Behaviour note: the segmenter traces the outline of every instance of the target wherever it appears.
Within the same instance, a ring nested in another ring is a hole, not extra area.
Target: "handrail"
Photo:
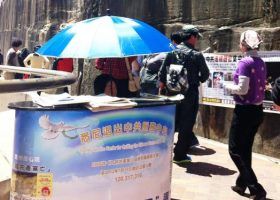
[[[55,88],[75,83],[77,79],[77,77],[75,74],[67,72],[52,70],[21,67],[12,66],[0,65],[0,70],[3,71],[11,72],[16,73],[36,75],[41,76],[41,78],[18,79],[6,80],[0,80],[0,93],[8,93],[17,92],[32,91],[46,89]]]

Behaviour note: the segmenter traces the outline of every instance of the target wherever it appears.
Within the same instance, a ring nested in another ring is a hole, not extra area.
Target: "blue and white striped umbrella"
[[[168,38],[159,31],[151,26],[139,20],[122,17],[112,16],[102,16],[78,22],[69,26],[60,32],[44,44],[37,52],[39,54],[51,57],[74,58],[85,58],[89,59],[96,58],[121,57],[125,57],[158,53],[163,52],[169,52],[174,48]]]

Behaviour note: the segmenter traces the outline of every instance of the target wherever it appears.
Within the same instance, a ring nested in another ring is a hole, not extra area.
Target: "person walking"
[[[160,90],[166,89],[168,94],[172,95],[172,92],[169,91],[167,85],[167,77],[168,69],[172,63],[176,60],[176,56],[175,51],[185,54],[184,58],[184,62],[188,65],[187,69],[188,89],[180,92],[184,95],[184,99],[177,105],[176,110],[176,126],[178,130],[178,140],[174,149],[174,154],[173,163],[182,163],[187,162],[192,160],[186,153],[192,146],[199,145],[199,142],[193,131],[193,129],[198,111],[199,105],[199,91],[198,89],[199,85],[207,80],[209,76],[209,70],[206,63],[202,53],[195,49],[195,45],[196,45],[199,38],[202,37],[199,32],[198,28],[192,25],[184,25],[181,31],[181,36],[182,42],[172,53],[168,53],[161,67],[159,74],[159,84]],[[182,71],[186,67],[184,64]]]
[[[266,77],[266,66],[263,60],[258,55],[259,46],[262,41],[258,33],[252,30],[247,30],[241,34],[240,41],[240,49],[244,56],[239,62],[234,75],[234,84],[224,86],[226,91],[233,94],[236,104],[233,112],[233,116],[229,133],[229,153],[231,158],[239,171],[239,175],[234,186],[230,187],[234,191],[243,196],[247,187],[250,192],[250,198],[256,200],[264,200],[266,196],[266,192],[262,185],[258,181],[256,176],[252,168],[252,148],[255,135],[259,127],[263,120],[263,108],[262,104],[264,97],[264,93]]]

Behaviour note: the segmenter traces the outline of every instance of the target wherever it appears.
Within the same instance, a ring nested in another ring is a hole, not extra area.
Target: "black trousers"
[[[129,80],[127,79],[115,79],[115,81],[117,89],[117,97],[125,97],[129,98],[132,97],[136,97],[138,94],[138,92],[130,92],[128,89],[128,84]]]
[[[198,143],[198,141],[193,131],[193,129],[198,111],[199,105],[199,95],[197,86],[192,88],[189,88],[186,94],[184,95],[185,97],[180,104],[177,105],[176,110],[176,128],[178,131],[178,140],[174,149],[174,154],[177,159],[184,158],[190,146],[194,144]]]
[[[130,92],[128,89],[128,79],[115,79],[110,76],[111,75],[104,74],[100,74],[102,75],[97,76],[94,82],[94,90],[95,94],[99,94],[104,93],[105,88],[107,83],[112,80],[113,81],[115,82],[117,89],[117,97],[134,97],[138,95],[138,92]]]
[[[232,159],[239,171],[239,175],[236,181],[236,185],[244,189],[249,188],[251,194],[256,194],[264,191],[263,187],[259,184],[256,176],[252,168],[252,148],[254,140],[255,135],[259,127],[263,120],[263,109],[262,105],[236,105],[234,110],[233,117],[230,129],[229,138],[229,153]]]

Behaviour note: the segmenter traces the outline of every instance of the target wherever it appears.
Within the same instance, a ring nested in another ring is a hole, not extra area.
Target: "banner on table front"
[[[228,84],[233,83],[233,76],[236,69],[238,61],[242,58],[242,55],[237,53],[235,54],[233,53],[223,54],[205,53],[204,55],[205,59],[210,71],[210,75],[207,81],[201,85],[201,98],[200,100],[202,104],[209,105],[227,107],[234,107],[234,103],[233,96],[225,92],[224,88],[224,84]],[[280,108],[273,103],[271,97],[271,87],[274,83],[275,79],[280,76],[280,51],[260,51],[259,53],[260,57],[264,60],[267,66],[267,81],[265,93],[264,108],[266,112],[280,113]]]
[[[86,200],[97,199],[108,200],[131,199],[139,200],[156,199],[170,200],[171,168],[171,162],[173,143],[175,105],[140,108],[94,113],[87,110],[49,111],[16,110],[16,121],[12,181],[11,199],[42,200],[60,200],[64,199],[71,200],[81,199]]]

